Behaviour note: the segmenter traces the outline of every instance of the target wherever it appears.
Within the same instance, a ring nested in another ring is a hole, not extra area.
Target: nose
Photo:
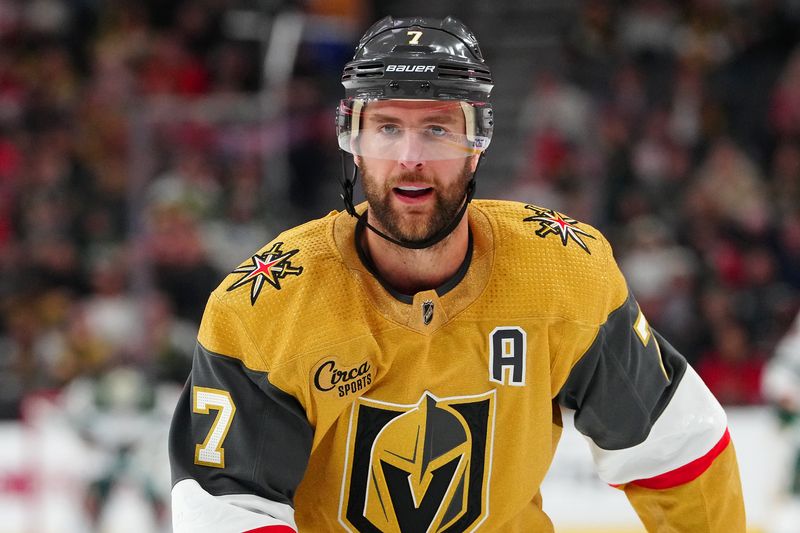
[[[424,166],[425,162],[423,153],[424,149],[423,141],[417,132],[411,131],[407,131],[398,147],[397,159],[399,163],[403,168],[411,170],[421,170]]]

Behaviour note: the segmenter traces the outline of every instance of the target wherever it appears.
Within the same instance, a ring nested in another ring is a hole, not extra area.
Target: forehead
[[[413,100],[401,100],[381,100],[368,103],[365,107],[363,112],[365,120],[379,120],[384,118],[409,121],[428,119],[434,116],[437,120],[464,124],[464,116],[461,104],[457,101]]]

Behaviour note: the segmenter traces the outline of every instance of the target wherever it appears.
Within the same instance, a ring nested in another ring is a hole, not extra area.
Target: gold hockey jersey
[[[456,277],[438,288],[411,295],[398,294],[385,285],[356,246],[357,220],[340,212],[285,232],[232,272],[211,296],[201,325],[192,373],[175,414],[170,439],[175,531],[446,532],[476,531],[547,532],[554,528],[542,508],[541,486],[561,434],[560,406],[575,410],[575,425],[588,439],[601,479],[625,491],[649,531],[744,532],[745,522],[739,476],[723,410],[684,359],[647,324],[614,261],[609,245],[597,230],[551,210],[512,202],[476,201],[469,207],[470,249]]]

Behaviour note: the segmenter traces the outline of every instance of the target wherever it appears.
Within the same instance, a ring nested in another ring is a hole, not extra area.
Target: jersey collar
[[[359,217],[355,231],[354,243],[359,259],[365,267],[381,284],[388,293],[396,299],[407,304],[412,304],[414,299],[414,295],[401,293],[392,287],[381,275],[375,265],[368,251],[361,245],[363,233],[366,228],[364,223],[365,217]],[[454,288],[463,279],[467,272],[472,259],[473,247],[473,240],[471,228],[468,233],[468,248],[465,256],[457,271],[451,277],[438,287],[434,289],[439,298]]]
[[[343,211],[335,217],[333,223],[333,240],[340,259],[363,290],[372,305],[384,318],[426,334],[435,331],[457,314],[469,307],[482,293],[490,279],[494,258],[494,242],[495,228],[487,215],[473,201],[467,212],[470,230],[470,242],[467,255],[455,275],[439,287],[411,295],[402,294],[392,289],[375,271],[373,264],[357,244],[359,231],[356,219]],[[428,301],[435,306],[434,320],[426,324],[421,318],[423,306]],[[362,212],[367,208],[365,202],[357,207],[357,212]]]

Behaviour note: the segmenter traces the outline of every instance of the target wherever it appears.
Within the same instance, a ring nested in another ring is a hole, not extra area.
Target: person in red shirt
[[[714,333],[714,347],[702,355],[697,367],[698,373],[711,391],[724,404],[753,404],[762,402],[760,386],[764,357],[751,343],[744,326],[732,320],[718,326]]]

